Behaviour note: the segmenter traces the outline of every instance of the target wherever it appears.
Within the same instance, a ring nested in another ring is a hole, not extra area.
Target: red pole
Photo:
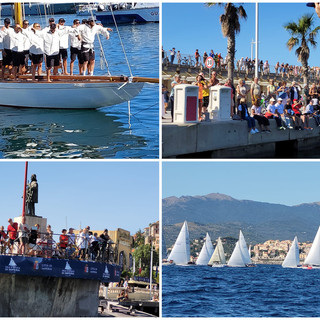
[[[23,204],[22,217],[26,216],[25,215],[26,199],[26,193],[27,181],[28,165],[28,161],[26,161],[25,166],[25,178],[24,185],[23,200]]]

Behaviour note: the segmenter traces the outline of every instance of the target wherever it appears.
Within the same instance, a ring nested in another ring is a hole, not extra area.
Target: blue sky
[[[36,214],[47,218],[54,232],[60,233],[62,228],[66,228],[66,216],[68,227],[78,228],[81,222],[82,228],[88,225],[94,230],[101,230],[106,228],[113,230],[120,228],[128,230],[133,234],[140,228],[146,227],[152,222],[159,220],[159,175],[158,162],[119,162],[94,162],[88,161],[82,162],[58,161],[54,162],[48,161],[33,161],[29,163],[28,180],[32,173],[36,173],[39,185],[39,202],[36,206]],[[0,205],[0,225],[8,226],[7,221],[9,217],[15,217],[22,214],[22,199],[24,180],[25,161],[12,162],[0,161],[0,174],[1,178],[0,189],[1,200]]]
[[[187,54],[194,54],[195,49],[199,49],[200,55],[206,50],[208,54],[211,49],[225,57],[227,45],[227,39],[222,36],[221,27],[219,20],[219,16],[223,13],[223,6],[214,6],[210,8],[206,7],[204,3],[163,3],[163,14],[162,41],[165,51],[174,47],[182,53]],[[305,3],[259,3],[259,40],[260,44],[259,49],[259,59],[268,60],[270,65],[275,65],[277,61],[297,65],[301,65],[298,62],[293,49],[290,53],[286,46],[286,42],[290,37],[288,32],[282,26],[291,21],[297,22],[302,15],[309,13],[314,13],[314,9],[307,7]],[[255,37],[255,3],[246,3],[243,4],[248,16],[247,20],[241,19],[241,31],[236,37],[236,58],[251,56],[251,42]],[[314,66],[320,65],[318,58],[320,49],[320,43],[317,50],[311,50],[309,65]],[[320,20],[316,14],[314,27],[320,24]],[[320,33],[316,39],[320,42]]]
[[[295,205],[303,203],[320,202],[319,185],[319,181],[314,175],[320,171],[320,162],[253,162],[187,162],[164,162],[162,170],[163,174],[163,189],[162,197],[189,195],[205,195],[211,193],[219,193],[228,195],[240,200],[251,200],[288,205]]]

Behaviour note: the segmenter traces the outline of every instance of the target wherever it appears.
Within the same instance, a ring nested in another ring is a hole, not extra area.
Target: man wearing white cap
[[[275,103],[276,111],[279,115],[281,120],[282,120],[282,127],[281,125],[280,129],[287,129],[284,127],[286,126],[287,128],[292,129],[294,128],[290,125],[290,118],[285,115],[284,110],[284,105],[282,103],[282,98],[279,97],[277,100],[277,101],[276,105]],[[283,127],[283,122],[285,123],[285,126],[284,126]]]
[[[275,119],[277,124],[278,129],[281,130],[286,128],[282,127],[281,118],[278,112],[277,111],[275,104],[275,99],[271,97],[269,105],[267,107],[267,112],[265,113],[265,117],[267,117],[269,119]]]

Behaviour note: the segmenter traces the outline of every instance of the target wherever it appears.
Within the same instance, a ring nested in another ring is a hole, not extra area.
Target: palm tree
[[[235,47],[236,43],[235,39],[235,35],[240,32],[240,25],[239,18],[247,19],[247,15],[245,10],[242,5],[236,6],[232,3],[225,3],[224,6],[224,14],[221,15],[220,18],[221,27],[223,36],[227,38],[227,58],[228,78],[233,82],[234,61],[235,53]],[[206,4],[210,7],[210,6],[215,5],[215,3],[210,3]]]
[[[309,44],[315,48],[317,44],[315,40],[316,37],[320,28],[319,26],[312,30],[313,26],[314,19],[312,14],[308,14],[303,16],[299,19],[298,23],[292,22],[288,23],[283,27],[291,34],[291,38],[287,42],[287,46],[290,52],[294,47],[299,46],[295,52],[298,58],[302,65],[303,69],[303,77],[304,85],[308,84],[308,61],[310,53]]]

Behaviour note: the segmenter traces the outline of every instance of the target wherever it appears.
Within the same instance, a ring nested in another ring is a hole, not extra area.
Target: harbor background
[[[95,110],[50,110],[24,109],[0,107],[0,158],[62,158],[66,159],[81,158],[95,158],[99,159],[110,158],[159,158],[159,88],[157,84],[150,84],[146,83],[140,94],[131,101],[131,116],[129,117],[127,103]],[[134,76],[139,76],[159,78],[159,24],[150,23],[141,25],[124,25],[118,26]],[[107,26],[113,28],[108,42],[101,36],[101,40],[107,59],[110,71],[114,75],[130,75],[122,50],[115,26]],[[107,70],[100,70],[100,50],[97,39],[95,43],[96,57],[95,75],[105,75]],[[53,16],[57,20],[62,17],[66,20],[66,25],[72,25],[72,21],[77,18],[81,21],[86,16],[78,16],[74,14]],[[44,17],[27,16],[29,23],[40,22],[42,28],[48,24]],[[75,74],[78,74],[78,65],[76,61],[75,66]],[[67,61],[69,70],[70,56]],[[4,20],[0,20],[1,25]]]

